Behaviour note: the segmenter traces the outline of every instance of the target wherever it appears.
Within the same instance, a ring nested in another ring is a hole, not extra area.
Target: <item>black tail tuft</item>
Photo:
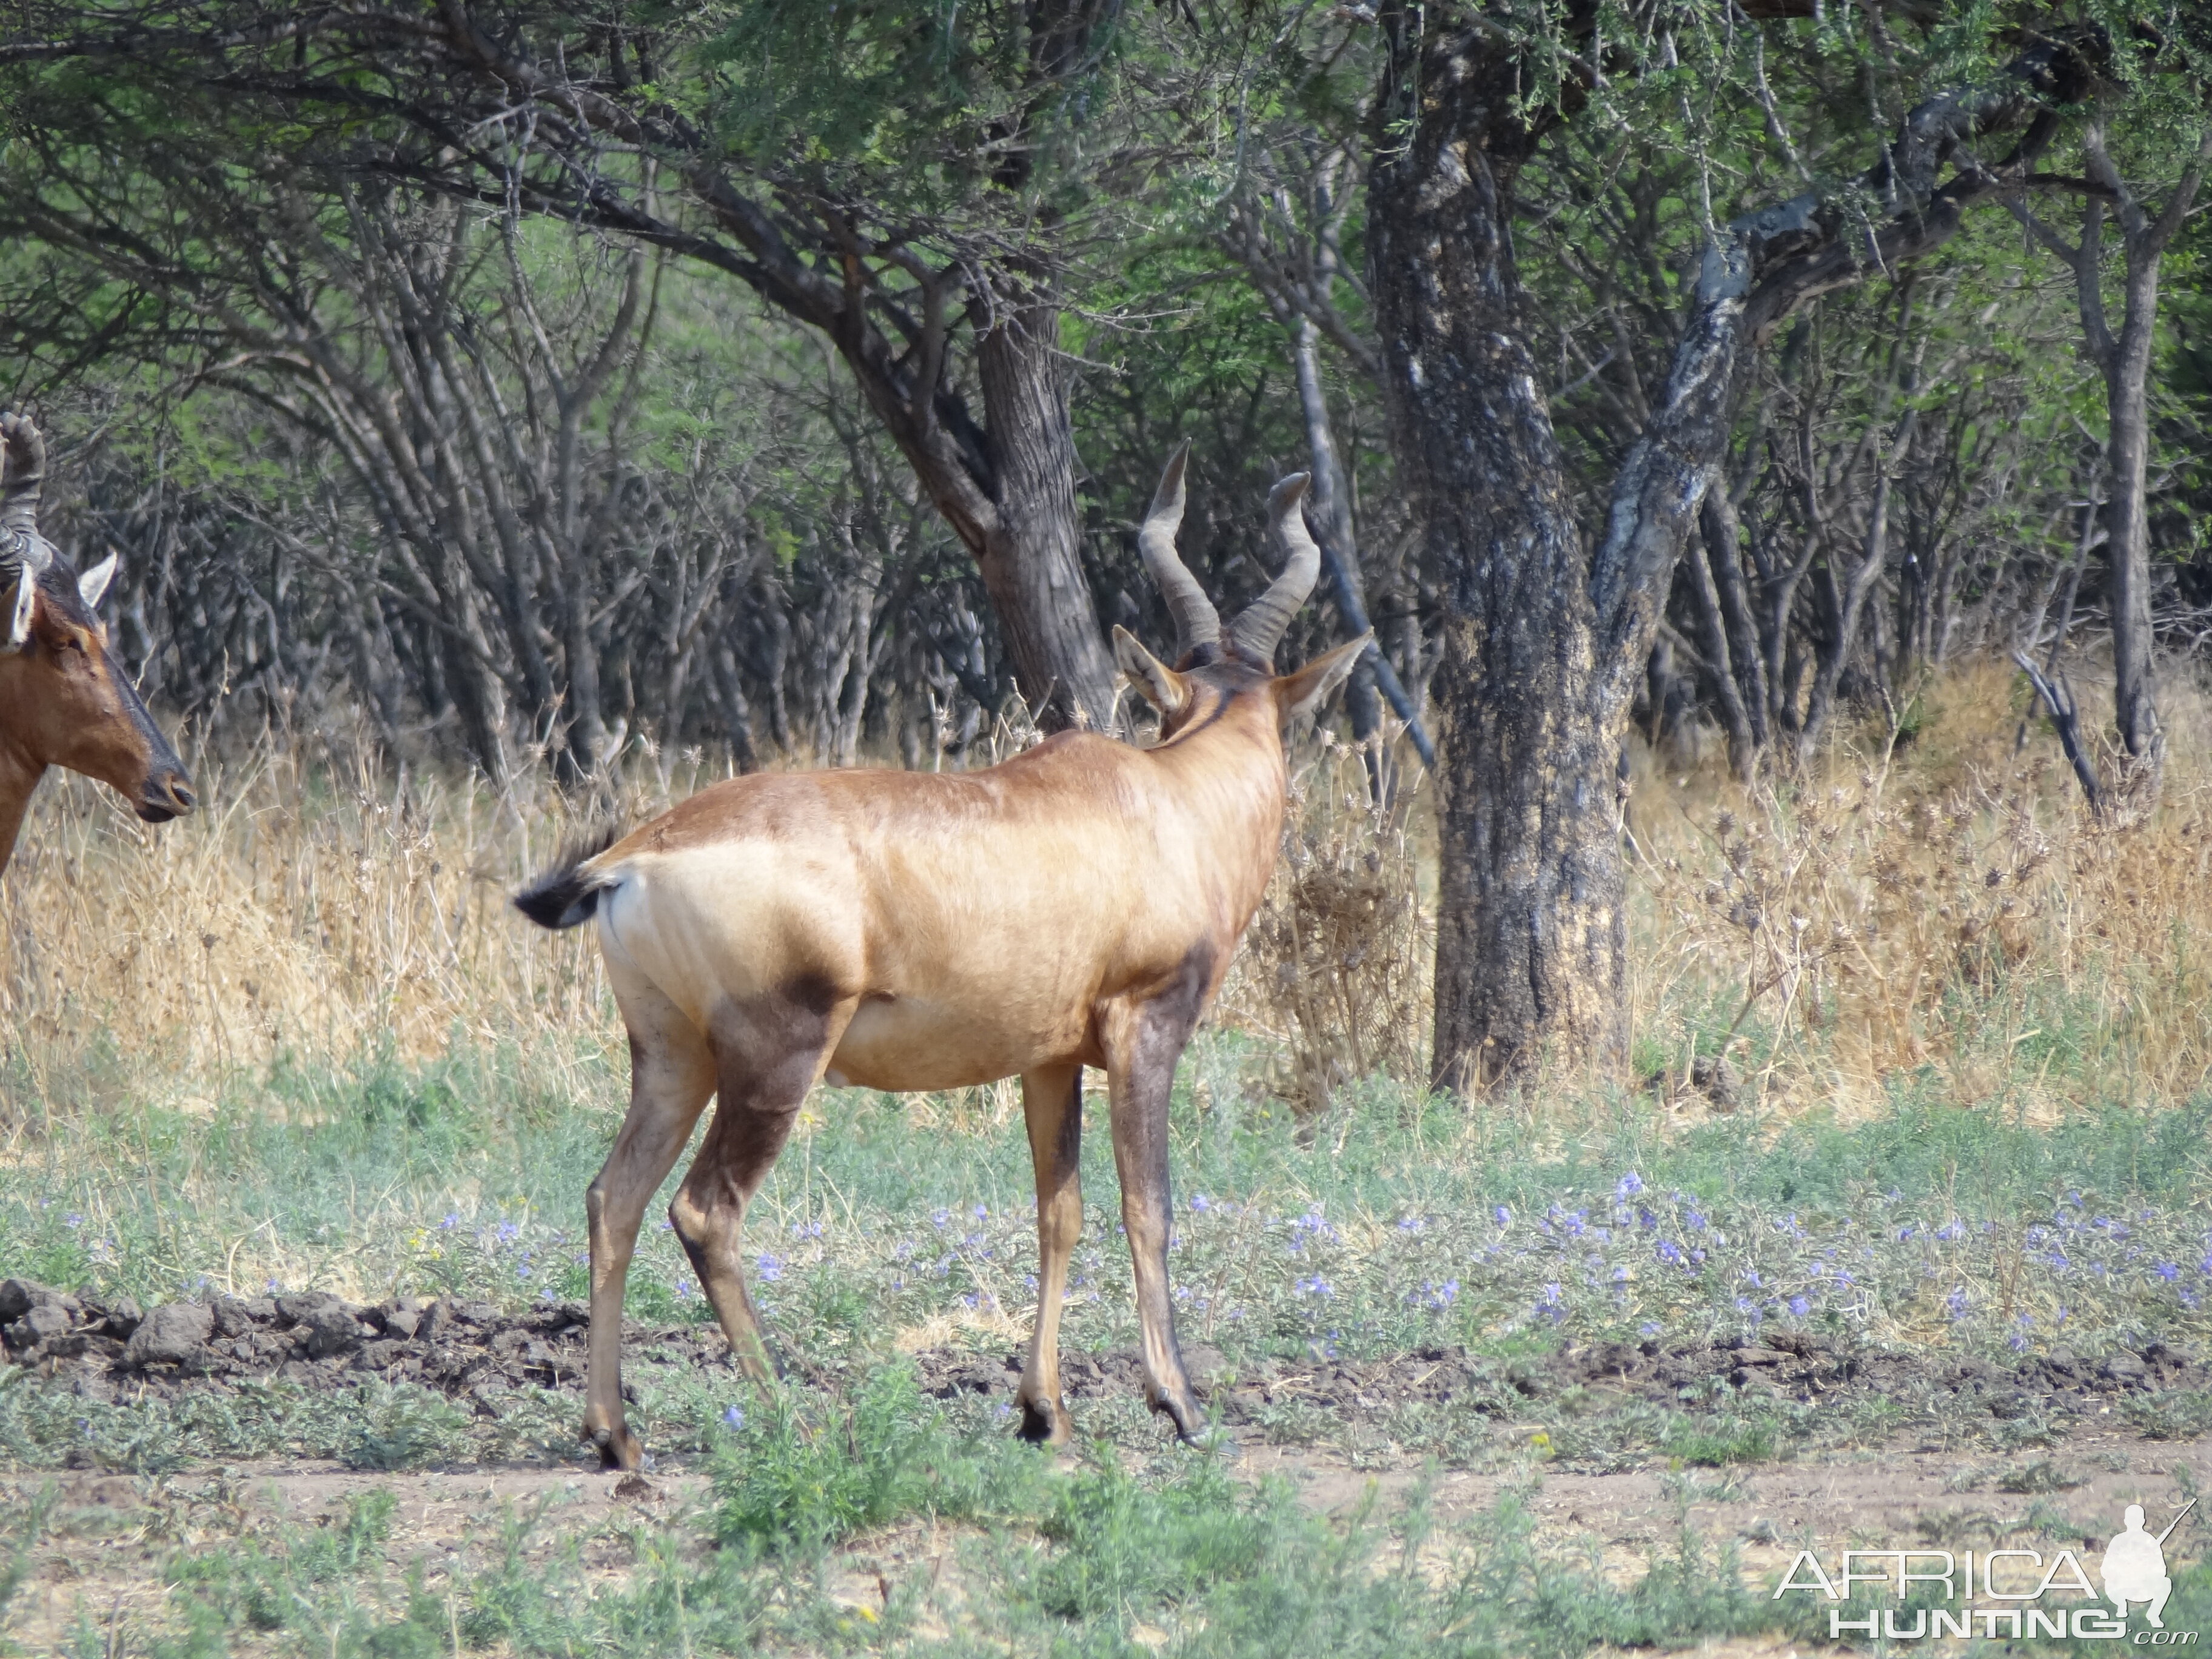
[[[578,926],[594,914],[598,893],[612,883],[608,878],[583,872],[580,866],[611,847],[618,837],[618,830],[608,828],[564,848],[556,862],[514,896],[514,907],[536,924],[549,929],[564,929]]]

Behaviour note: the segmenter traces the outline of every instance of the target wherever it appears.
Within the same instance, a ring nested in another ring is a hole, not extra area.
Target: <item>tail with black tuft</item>
[[[610,828],[565,848],[556,863],[514,895],[513,902],[516,908],[538,925],[549,929],[566,929],[580,925],[594,915],[599,892],[613,884],[612,878],[584,871],[580,867],[607,849],[618,837],[619,831]]]

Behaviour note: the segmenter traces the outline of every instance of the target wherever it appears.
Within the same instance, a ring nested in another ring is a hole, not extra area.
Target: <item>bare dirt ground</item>
[[[152,1621],[163,1595],[164,1557],[198,1539],[234,1538],[264,1523],[334,1524],[350,1501],[381,1489],[399,1499],[384,1555],[395,1574],[417,1565],[432,1595],[483,1562],[519,1516],[540,1518],[530,1552],[549,1552],[581,1538],[583,1565],[594,1577],[621,1578],[635,1559],[638,1532],[682,1524],[707,1497],[703,1475],[633,1476],[516,1467],[398,1474],[350,1472],[328,1463],[268,1462],[150,1480],[87,1473],[0,1478],[0,1505],[24,1506],[45,1493],[54,1504],[52,1526],[15,1604],[11,1636],[28,1653],[58,1651],[88,1616],[112,1626]],[[1733,1541],[1752,1580],[1783,1571],[1801,1544],[1815,1534],[1827,1548],[1910,1544],[1954,1549],[1979,1547],[2018,1531],[2037,1499],[1997,1490],[2004,1471],[1946,1452],[1880,1448],[1691,1474],[1650,1469],[1599,1474],[1538,1467],[1504,1474],[1358,1470],[1325,1453],[1248,1443],[1236,1455],[1239,1474],[1286,1478],[1310,1507],[1341,1515],[1372,1503],[1389,1514],[1424,1480],[1440,1520],[1481,1513],[1512,1491],[1538,1515],[1540,1545],[1631,1582],[1674,1545],[1686,1524],[1716,1546]],[[2128,1502],[2170,1508],[2184,1482],[2212,1480],[2212,1439],[2152,1443],[2121,1431],[2085,1430],[2046,1454],[2053,1479],[2081,1482],[2063,1492],[2060,1509],[2081,1524],[2080,1535],[2053,1536],[2051,1506],[2041,1509],[2042,1535],[2061,1547],[2099,1551]],[[908,1524],[860,1541],[844,1554],[837,1593],[864,1606],[916,1571],[957,1574],[957,1530]],[[1711,1645],[1710,1654],[1783,1654],[1797,1644],[1754,1640]]]
[[[2117,1407],[2141,1390],[2204,1387],[2203,1369],[2157,1345],[2088,1359],[2060,1351],[2013,1364],[1846,1350],[1802,1335],[1779,1335],[1768,1346],[1610,1345],[1506,1362],[1442,1348],[1371,1360],[1264,1360],[1234,1369],[1209,1350],[1190,1355],[1201,1390],[1237,1429],[1239,1471],[1287,1479],[1307,1504],[1332,1514],[1377,1502],[1389,1513],[1422,1482],[1440,1519],[1478,1514],[1512,1493],[1534,1510],[1541,1544],[1632,1580],[1692,1528],[1713,1544],[1733,1543],[1753,1579],[1783,1570],[1802,1543],[1976,1547],[2030,1528],[2063,1547],[2100,1550],[2127,1502],[2171,1509],[2181,1491],[2212,1478],[2212,1437],[2151,1441],[2132,1431]],[[383,1490],[398,1499],[384,1557],[397,1574],[417,1568],[433,1595],[485,1561],[526,1516],[538,1517],[524,1551],[580,1546],[586,1571],[618,1577],[635,1559],[640,1532],[681,1527],[707,1496],[703,1475],[663,1472],[646,1480],[538,1465],[390,1474],[293,1460],[140,1478],[86,1470],[0,1477],[0,1506],[51,1501],[51,1522],[11,1614],[13,1639],[33,1654],[57,1650],[101,1619],[116,1629],[155,1614],[165,1559],[200,1540],[235,1539],[275,1521],[327,1525],[362,1495]],[[487,1302],[392,1303],[366,1309],[320,1295],[137,1310],[10,1280],[0,1285],[8,1358],[84,1397],[111,1401],[224,1390],[270,1376],[339,1388],[369,1376],[425,1384],[491,1416],[518,1387],[580,1393],[584,1309],[567,1303],[508,1316]],[[1644,1402],[1692,1413],[1767,1401],[1839,1406],[1875,1395],[1914,1401],[1920,1429],[1887,1443],[1707,1469],[1647,1466],[1605,1474],[1552,1462],[1539,1437],[1501,1473],[1425,1472],[1413,1458],[1357,1468],[1334,1452],[1272,1442],[1260,1426],[1288,1401],[1355,1419],[1420,1401],[1462,1404],[1503,1425],[1571,1392],[1583,1411]],[[860,1604],[918,1570],[943,1574],[957,1538],[908,1525],[848,1551],[839,1592]],[[936,1349],[913,1355],[926,1393],[1011,1401],[1019,1356]],[[726,1366],[726,1347],[714,1328],[631,1328],[629,1352],[647,1363]],[[1076,1401],[1139,1394],[1135,1353],[1066,1356],[1066,1392]],[[2065,1425],[2047,1446],[1999,1454],[1985,1431],[2033,1413]],[[1787,1650],[1753,1643],[1708,1650],[1744,1654]],[[1927,1433],[1929,1422],[1956,1424],[1958,1435]]]

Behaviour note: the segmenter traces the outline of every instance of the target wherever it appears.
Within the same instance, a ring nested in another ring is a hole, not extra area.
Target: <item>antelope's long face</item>
[[[153,722],[140,696],[109,650],[106,631],[95,611],[116,568],[113,556],[79,576],[57,556],[38,572],[25,565],[0,568],[7,634],[0,652],[0,742],[35,769],[57,765],[94,778],[117,789],[147,823],[163,823],[188,812],[197,805],[191,778],[177,754]]]

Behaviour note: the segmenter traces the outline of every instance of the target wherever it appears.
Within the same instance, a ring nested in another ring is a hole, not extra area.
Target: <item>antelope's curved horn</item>
[[[0,564],[16,564],[29,571],[43,570],[52,561],[52,548],[38,532],[37,514],[46,466],[46,452],[43,437],[29,417],[14,413],[0,414]]]
[[[1281,572],[1267,591],[1245,609],[1231,626],[1229,635],[1241,653],[1261,664],[1272,663],[1274,652],[1291,619],[1310,595],[1319,574],[1320,550],[1305,526],[1303,507],[1310,475],[1298,471],[1276,483],[1270,494],[1271,533],[1285,556]]]
[[[1176,653],[1178,659],[1198,645],[1218,642],[1222,632],[1218,614],[1196,580],[1181,561],[1174,544],[1185,506],[1185,471],[1190,442],[1187,439],[1169,458],[1150,507],[1138,533],[1138,546],[1147,568],[1165,599],[1175,620],[1178,637]]]

